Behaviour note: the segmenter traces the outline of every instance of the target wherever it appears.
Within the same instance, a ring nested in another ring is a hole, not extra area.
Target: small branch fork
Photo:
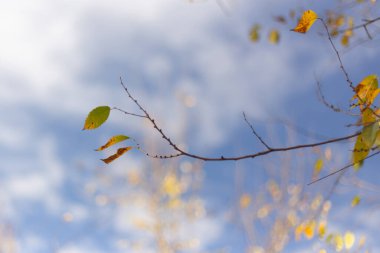
[[[177,153],[170,155],[152,155],[146,152],[145,154],[150,157],[164,159],[172,158],[182,156],[188,157],[204,161],[235,161],[258,157],[266,155],[271,153],[288,151],[319,146],[351,139],[359,135],[362,132],[357,132],[346,136],[340,137],[318,142],[306,144],[297,145],[285,147],[276,147],[278,148],[271,147],[261,138],[253,127],[248,121],[245,116],[245,120],[250,127],[254,134],[259,140],[266,148],[266,149],[258,152],[239,156],[235,156],[225,157],[227,156],[211,157],[201,156],[187,152],[175,144],[164,132],[158,125],[155,120],[147,111],[131,94],[127,86],[123,82],[122,78],[120,78],[121,85],[128,95],[129,98],[136,104],[139,109],[143,112],[144,116],[139,115],[139,117],[143,117],[150,121],[153,125],[153,127],[161,136]]]
[[[244,121],[246,122],[252,131],[253,133],[262,144],[269,150],[273,149],[262,139],[262,138],[256,131],[253,126],[247,119],[246,114],[243,112]]]
[[[347,31],[352,31],[357,29],[364,28],[365,31],[369,39],[373,39],[368,30],[368,26],[371,24],[380,20],[380,17],[377,17],[377,18],[369,20],[363,20],[365,23],[355,26],[351,28],[346,29],[338,31],[338,33],[343,33]]]

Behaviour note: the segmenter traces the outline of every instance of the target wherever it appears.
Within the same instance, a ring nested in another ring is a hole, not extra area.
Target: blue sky
[[[126,134],[132,136],[149,151],[160,153],[172,152],[147,122],[113,111],[107,124],[95,131],[81,131],[85,117],[92,108],[101,105],[117,106],[131,112],[138,112],[119,85],[119,76],[170,137],[191,152],[212,156],[223,154],[239,155],[262,149],[243,120],[243,110],[270,144],[280,146],[316,140],[311,136],[304,136],[298,131],[286,131],[280,122],[288,121],[311,132],[327,136],[343,136],[355,130],[344,126],[354,122],[356,118],[331,112],[319,102],[316,93],[315,76],[320,80],[327,98],[343,107],[347,106],[351,95],[327,38],[320,35],[324,28],[318,21],[307,35],[288,32],[295,24],[280,25],[273,22],[272,16],[288,13],[289,9],[313,9],[321,13],[335,5],[297,1],[248,1],[242,0],[208,1],[119,1],[75,1],[22,0],[18,1],[3,1],[0,16],[1,45],[0,52],[0,108],[3,118],[0,123],[0,167],[1,233],[10,233],[16,252],[57,252],[61,253],[104,252],[155,252],[154,234],[136,228],[136,220],[149,221],[171,217],[179,224],[175,233],[170,235],[171,240],[192,240],[194,252],[215,252],[223,248],[229,252],[243,252],[249,240],[239,220],[236,204],[241,193],[252,194],[256,206],[260,206],[259,196],[269,177],[280,181],[285,166],[290,182],[304,185],[309,181],[315,161],[325,150],[294,152],[234,163],[197,163],[193,160],[153,161],[136,151],[132,151],[109,166],[104,165],[99,159],[111,154],[113,150],[102,153],[92,151],[114,134]],[[377,158],[373,158],[356,174],[349,172],[332,198],[333,207],[329,221],[332,231],[352,230],[366,237],[369,248],[376,253],[380,247],[376,239],[376,232],[380,224],[378,189],[367,186],[353,187],[356,179],[377,185]],[[163,179],[173,170],[180,174],[184,189],[188,182],[203,185],[200,189],[188,189],[185,199],[198,208],[196,219],[189,221],[182,210],[170,213],[164,207],[154,218],[148,206]],[[355,83],[370,74],[379,74],[378,38],[342,54],[345,65]],[[333,159],[327,163],[326,169],[339,168],[349,162],[352,143],[331,144]],[[317,239],[293,243],[293,239],[283,252],[315,252],[324,245]],[[336,178],[332,178],[304,189],[313,196],[319,192],[324,195]],[[262,41],[254,45],[249,39],[249,29],[256,22],[263,23]],[[270,27],[277,27],[281,33],[280,45],[272,45],[265,40]],[[147,178],[147,183],[134,185],[124,179],[133,177],[134,172]],[[354,210],[349,208],[351,198],[356,194],[363,196],[363,203]],[[372,18],[378,6],[374,4]],[[270,234],[264,225],[264,235]],[[358,37],[365,35],[362,31],[358,31]]]

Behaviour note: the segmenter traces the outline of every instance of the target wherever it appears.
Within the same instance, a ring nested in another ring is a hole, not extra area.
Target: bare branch
[[[245,121],[251,129],[253,133],[262,144],[269,150],[271,150],[271,148],[261,137],[255,130],[253,126],[248,120],[245,113],[243,111],[243,116]]]
[[[175,144],[163,131],[157,124],[155,120],[149,114],[145,108],[132,96],[127,87],[120,77],[121,84],[131,100],[135,103],[144,114],[147,119],[152,123],[154,128],[169,145],[178,153],[171,155],[151,155],[147,153],[145,154],[154,158],[166,159],[171,158],[182,156],[186,156],[192,158],[205,161],[235,161],[262,156],[272,153],[277,152],[281,152],[299,149],[305,148],[309,148],[319,146],[351,139],[352,138],[357,136],[362,132],[357,132],[350,135],[346,136],[308,144],[304,144],[292,146],[276,148],[272,148],[268,149],[258,152],[250,154],[239,156],[235,156],[227,157],[223,156],[215,157],[207,157],[194,154],[185,151]]]

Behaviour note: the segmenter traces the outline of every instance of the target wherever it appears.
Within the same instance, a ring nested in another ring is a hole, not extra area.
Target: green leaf
[[[111,137],[107,142],[107,143],[102,146],[95,151],[100,151],[105,149],[113,145],[123,141],[129,139],[129,137],[124,135],[118,135]]]
[[[109,158],[101,159],[104,163],[108,164],[112,162],[118,158],[126,152],[132,149],[132,148],[130,145],[129,147],[119,148],[115,154],[108,157]]]
[[[108,106],[100,106],[98,107],[97,107],[90,112],[87,117],[84,124],[83,130],[89,130],[97,128],[103,124],[108,118],[110,113],[110,107]]]

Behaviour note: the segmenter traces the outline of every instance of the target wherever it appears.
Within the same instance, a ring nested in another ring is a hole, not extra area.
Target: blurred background
[[[271,147],[280,147],[320,141],[353,133],[358,116],[334,112],[323,104],[319,90],[327,101],[345,110],[349,109],[352,91],[348,86],[321,22],[317,21],[306,35],[292,32],[304,10],[311,9],[326,20],[345,67],[355,84],[368,75],[379,73],[379,40],[380,22],[371,24],[368,28],[345,32],[350,28],[379,16],[379,4],[375,1],[347,1],[201,0],[103,1],[1,0],[0,19],[0,110],[2,117],[0,121],[0,253],[161,252],[243,252],[252,253],[277,252],[380,252],[377,232],[380,225],[380,198],[378,158],[368,159],[357,173],[352,168],[311,185],[307,184],[350,163],[354,140],[319,147],[275,154],[237,162],[204,162],[186,158],[166,159],[153,159],[134,149],[107,166],[100,160],[114,153],[117,146],[101,152],[92,151],[105,143],[112,135],[123,134],[133,137],[148,153],[161,155],[174,153],[147,121],[112,110],[109,120],[97,130],[82,131],[84,121],[89,111],[100,105],[116,106],[131,113],[140,113],[120,85],[120,76],[132,93],[174,142],[192,153],[213,157],[243,155],[266,149],[252,133],[243,116],[244,111],[248,120]]]

